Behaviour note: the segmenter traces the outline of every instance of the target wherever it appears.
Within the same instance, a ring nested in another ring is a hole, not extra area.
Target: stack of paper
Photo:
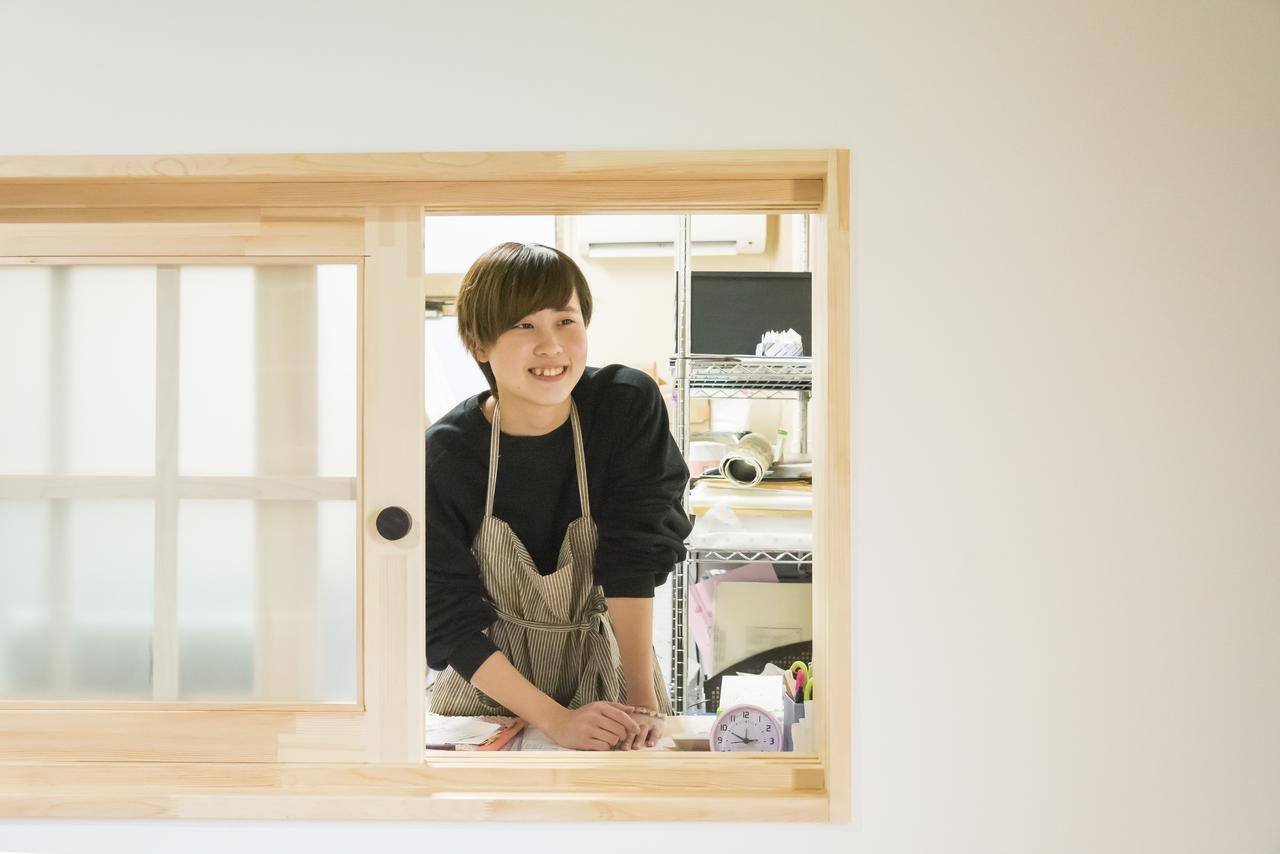
[[[812,490],[810,485],[802,483],[783,483],[771,485],[765,482],[750,488],[742,488],[730,485],[727,481],[700,480],[690,493],[690,509],[693,514],[704,514],[720,503],[726,505],[741,514],[810,514],[812,509]]]
[[[727,505],[718,505],[697,517],[689,542],[692,548],[743,551],[802,551],[812,549],[812,518],[808,513],[792,515],[742,515]]]
[[[427,714],[426,719],[426,748],[431,749],[464,750],[494,750],[509,749],[513,739],[524,729],[525,722],[519,718],[488,716],[446,716]]]
[[[782,358],[793,358],[803,356],[803,337],[792,328],[785,331],[771,330],[763,334],[760,343],[756,344],[755,355]]]

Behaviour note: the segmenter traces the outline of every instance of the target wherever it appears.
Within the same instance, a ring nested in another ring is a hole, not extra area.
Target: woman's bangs
[[[545,309],[560,309],[570,302],[575,291],[574,275],[552,255],[549,263],[540,264],[535,268],[527,267],[513,270],[503,290],[507,296],[498,307],[502,314],[501,329],[509,329],[526,316]]]

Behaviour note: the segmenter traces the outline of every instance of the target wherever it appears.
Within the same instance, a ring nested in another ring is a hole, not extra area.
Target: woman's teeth
[[[542,376],[552,377],[561,375],[566,368],[563,367],[543,369],[539,368],[530,369],[535,376],[544,377]]]

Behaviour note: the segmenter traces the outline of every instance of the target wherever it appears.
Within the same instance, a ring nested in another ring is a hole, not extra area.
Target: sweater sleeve
[[[666,407],[655,381],[643,374],[645,384],[620,386],[625,395],[610,416],[619,436],[609,463],[606,492],[597,516],[599,536],[596,558],[596,579],[609,597],[653,597],[655,588],[665,582],[675,564],[686,557],[685,539],[692,529],[682,505],[683,489],[689,477],[688,467],[670,431]]]
[[[496,617],[483,584],[479,567],[470,549],[463,514],[450,498],[451,462],[447,452],[428,440],[426,454],[427,465],[426,488],[427,521],[426,538],[426,648],[428,665],[436,671],[451,666],[467,680],[497,648],[483,631]]]

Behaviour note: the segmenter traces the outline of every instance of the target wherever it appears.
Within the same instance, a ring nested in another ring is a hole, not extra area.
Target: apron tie
[[[625,690],[620,669],[621,654],[611,620],[604,616],[606,604],[602,593],[598,587],[593,593],[591,605],[593,611],[598,602],[600,616],[596,620],[602,630],[588,632],[585,636],[583,655],[580,664],[580,681],[569,708],[578,708],[593,701],[614,699],[620,701],[625,697]]]
[[[508,623],[532,630],[560,633],[567,633],[594,629],[601,620],[596,619],[605,613],[606,607],[602,598],[593,596],[585,611],[581,622],[575,623],[557,623],[533,621],[521,618],[496,608],[495,612],[498,618]]]

